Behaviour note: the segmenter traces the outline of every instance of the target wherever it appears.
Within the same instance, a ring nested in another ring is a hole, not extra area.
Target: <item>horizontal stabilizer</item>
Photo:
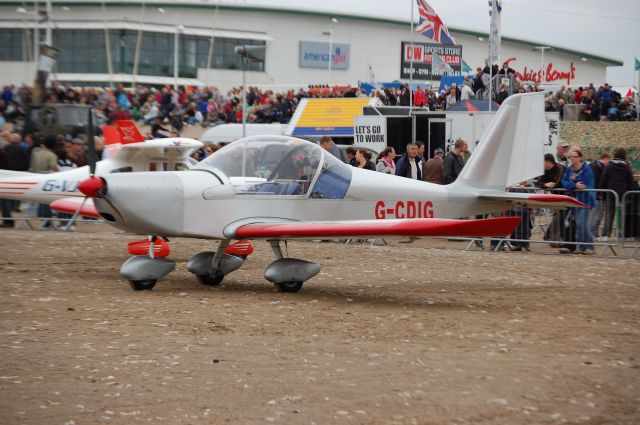
[[[496,201],[505,201],[515,206],[522,206],[530,208],[556,208],[560,209],[574,207],[590,208],[590,207],[574,198],[564,195],[524,193],[513,193],[505,192],[489,195],[479,195],[480,199]]]
[[[433,237],[441,236],[454,237],[471,237],[500,236],[510,234],[520,222],[520,216],[475,220],[433,219],[405,219],[340,221],[318,222],[274,223],[255,223],[242,226],[237,229],[234,237],[240,239],[265,239],[269,238],[282,239],[336,238],[357,237],[398,236]]]

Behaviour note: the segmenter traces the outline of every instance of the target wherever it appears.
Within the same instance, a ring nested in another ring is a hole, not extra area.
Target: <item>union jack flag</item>
[[[450,45],[457,45],[455,40],[448,31],[447,27],[431,7],[427,4],[425,0],[417,0],[419,15],[419,22],[415,30],[417,32],[430,39],[435,43]]]

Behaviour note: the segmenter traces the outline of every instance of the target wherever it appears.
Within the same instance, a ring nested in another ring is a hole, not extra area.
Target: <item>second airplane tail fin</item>
[[[126,144],[133,143],[142,142],[146,140],[144,136],[140,133],[134,122],[129,120],[120,120],[116,122],[120,135],[120,140],[122,144]]]

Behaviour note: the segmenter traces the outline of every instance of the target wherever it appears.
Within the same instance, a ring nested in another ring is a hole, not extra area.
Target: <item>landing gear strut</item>
[[[269,265],[265,271],[265,278],[274,283],[274,286],[281,292],[298,292],[301,288],[304,282],[308,280],[320,272],[320,264],[298,259],[290,258],[284,258],[280,245],[280,240],[269,240],[273,252],[277,259]]]
[[[229,244],[230,240],[222,240],[216,252],[207,251],[197,254],[190,259],[186,266],[189,271],[194,274],[202,284],[209,286],[215,286],[221,283],[224,278],[224,276],[239,268],[244,262],[243,258],[228,254],[225,254],[225,250]]]

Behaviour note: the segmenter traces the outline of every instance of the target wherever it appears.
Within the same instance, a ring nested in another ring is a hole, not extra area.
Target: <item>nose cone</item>
[[[78,190],[82,193],[89,198],[97,198],[101,197],[100,193],[104,193],[105,189],[104,182],[100,177],[91,177],[84,180],[78,184]]]
[[[117,227],[130,232],[147,235],[180,236],[183,232],[184,190],[182,182],[174,172],[140,172],[138,173],[118,173],[110,174],[104,177],[108,192],[102,199],[95,199],[96,208],[104,219]]]

